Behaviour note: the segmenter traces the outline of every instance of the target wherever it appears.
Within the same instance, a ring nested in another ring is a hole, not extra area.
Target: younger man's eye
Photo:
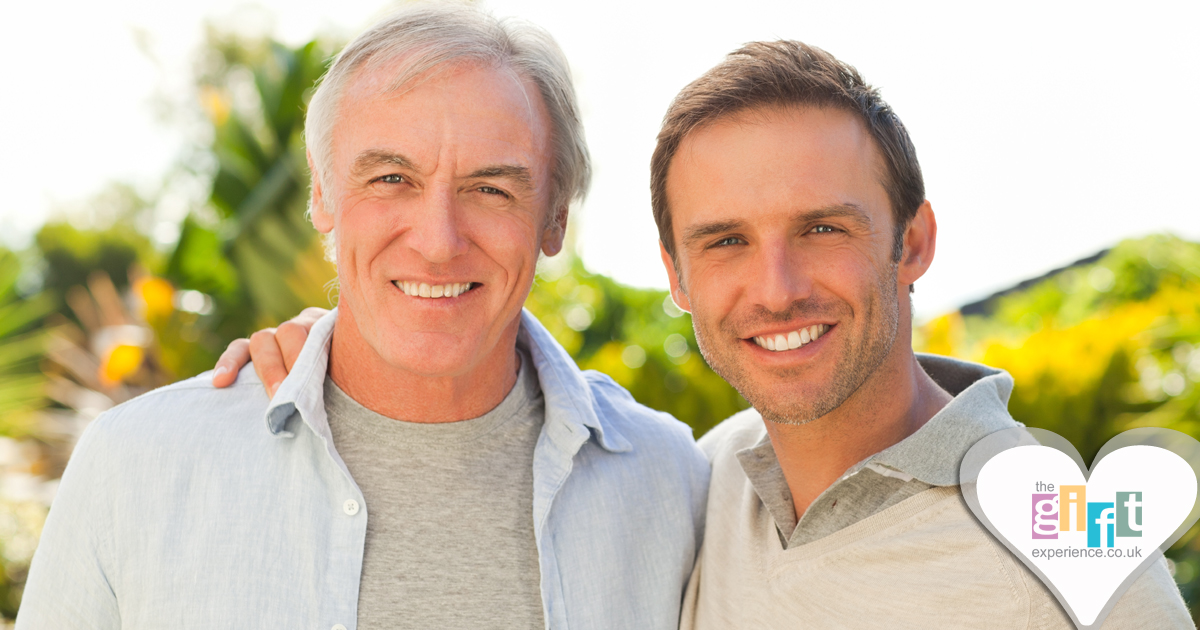
[[[739,244],[743,242],[739,237],[729,236],[730,237],[725,237],[714,243],[714,247],[718,247],[725,246],[735,245]]]

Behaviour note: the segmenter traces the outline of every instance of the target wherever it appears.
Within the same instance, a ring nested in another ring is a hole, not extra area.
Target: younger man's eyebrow
[[[792,219],[793,223],[809,223],[832,218],[844,218],[856,223],[861,229],[870,230],[873,225],[870,215],[856,204],[837,204],[815,209],[802,211],[793,215]],[[736,231],[744,228],[746,222],[739,220],[726,220],[698,224],[687,228],[684,232],[682,243],[684,247],[689,247],[700,241],[719,234]]]
[[[809,223],[832,218],[844,218],[856,223],[861,229],[870,230],[873,226],[873,222],[869,214],[856,204],[848,203],[846,204],[837,204],[811,210],[807,210],[796,213],[793,217],[793,223]]]
[[[682,241],[685,248],[693,245],[698,241],[704,240],[712,236],[723,233],[737,230],[744,226],[744,222],[737,220],[725,220],[698,224],[690,227],[685,230]]]

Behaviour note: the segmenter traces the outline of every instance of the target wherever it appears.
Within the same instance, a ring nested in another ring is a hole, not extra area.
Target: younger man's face
[[[663,252],[675,300],[692,314],[698,345],[707,361],[769,420],[797,424],[823,417],[855,393],[886,359],[896,340],[900,317],[898,266],[892,259],[893,221],[888,196],[880,180],[885,168],[875,143],[862,123],[851,114],[836,109],[785,108],[753,110],[716,121],[687,135],[671,162],[666,186],[680,275]]]

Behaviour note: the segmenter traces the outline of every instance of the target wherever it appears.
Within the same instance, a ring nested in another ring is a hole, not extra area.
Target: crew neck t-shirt
[[[544,627],[539,564],[532,517],[533,454],[544,420],[544,403],[536,372],[528,355],[521,351],[521,365],[516,384],[499,405],[479,418],[449,423],[422,423],[395,420],[369,410],[345,394],[327,376],[324,387],[325,406],[335,447],[364,496],[367,524],[357,616],[358,630],[457,628],[531,629]]]

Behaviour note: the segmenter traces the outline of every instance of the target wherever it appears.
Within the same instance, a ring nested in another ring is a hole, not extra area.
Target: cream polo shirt
[[[1074,627],[1048,589],[977,522],[958,493],[958,468],[964,453],[981,437],[999,430],[1019,426],[1005,411],[1013,380],[1003,371],[941,357],[917,355],[922,366],[954,399],[913,435],[857,464],[816,499],[797,524],[789,491],[759,413],[749,410],[726,420],[699,442],[714,465],[707,512],[706,536],[685,596],[682,626],[684,630],[728,628],[1069,628]],[[1194,628],[1164,561],[1149,569],[1124,595],[1106,621],[1104,628]]]

